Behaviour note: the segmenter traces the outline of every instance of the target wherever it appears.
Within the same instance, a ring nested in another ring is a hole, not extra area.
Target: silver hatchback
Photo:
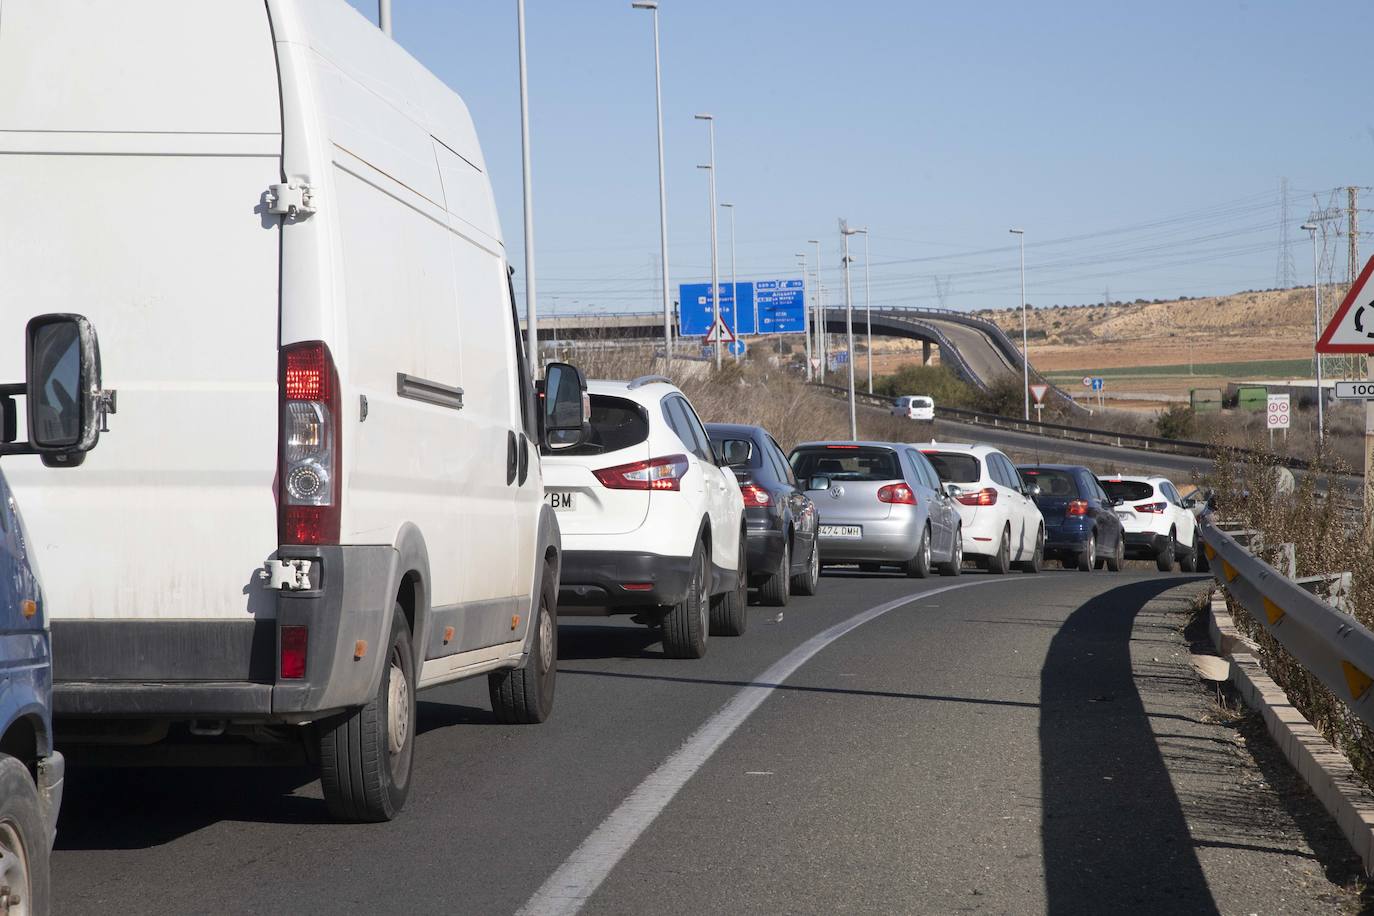
[[[963,563],[961,522],[954,504],[957,488],[944,487],[926,458],[913,446],[884,442],[812,442],[796,446],[789,459],[800,485],[804,487],[819,512],[818,541],[822,565],[859,564],[862,569],[896,565],[910,576],[926,577],[935,566],[944,575],[958,575]]]

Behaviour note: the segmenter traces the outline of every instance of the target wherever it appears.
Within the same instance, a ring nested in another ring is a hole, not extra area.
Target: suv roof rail
[[[648,384],[655,383],[661,383],[672,384],[671,379],[661,375],[646,375],[635,378],[628,383],[628,389],[633,390]]]

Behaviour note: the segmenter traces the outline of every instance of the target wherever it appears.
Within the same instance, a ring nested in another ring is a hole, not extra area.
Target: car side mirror
[[[731,467],[744,467],[748,465],[753,455],[753,443],[748,440],[728,439],[721,442],[720,455],[724,464]]]
[[[955,483],[946,483],[943,487],[944,495],[951,499],[957,499],[963,495],[963,489]]]
[[[1184,508],[1191,509],[1197,506],[1197,500],[1193,497],[1187,497],[1182,500],[1182,507]]]
[[[542,408],[540,412],[542,445],[552,451],[571,448],[585,441],[590,432],[590,402],[585,378],[581,370],[569,364],[555,362],[547,364],[541,392]]]
[[[1123,505],[1125,501],[1124,498],[1119,497],[1115,497],[1110,499],[1110,505],[1115,508]]]
[[[831,479],[825,476],[814,476],[809,479],[808,485],[808,489],[813,491],[828,490],[831,486]]]
[[[1024,491],[1027,496],[1033,499],[1037,498],[1042,495],[1042,489],[1038,483],[1032,483],[1025,486]]]
[[[26,330],[26,372],[24,384],[0,386],[0,454],[40,454],[44,464],[53,467],[69,467],[81,464],[86,452],[95,447],[107,415],[115,410],[115,393],[102,390],[98,339],[92,324],[81,315],[55,313],[37,316],[29,321]],[[20,393],[26,398],[27,442],[17,442],[17,411],[12,397]]]

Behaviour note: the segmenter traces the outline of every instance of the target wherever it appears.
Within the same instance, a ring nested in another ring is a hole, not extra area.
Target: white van
[[[892,403],[890,412],[894,416],[904,417],[915,421],[928,422],[933,422],[935,418],[935,405],[933,399],[927,396],[915,395],[897,397]]]
[[[502,721],[542,721],[553,701],[560,540],[552,511],[544,505],[535,410],[490,183],[469,113],[456,95],[342,0],[127,0],[3,0],[0,49],[0,365],[22,365],[22,321],[35,311],[82,312],[101,328],[105,383],[118,390],[119,429],[76,475],[42,475],[35,457],[5,467],[29,519],[34,551],[49,573],[58,736],[70,746],[143,744],[229,735],[263,748],[302,748],[319,763],[329,809],[342,820],[387,820],[401,808],[410,783],[417,689],[488,673],[494,710]],[[549,368],[549,433],[574,443],[584,422],[585,384],[570,366]]]

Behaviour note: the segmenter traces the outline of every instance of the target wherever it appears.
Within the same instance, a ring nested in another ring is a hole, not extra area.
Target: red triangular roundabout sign
[[[1321,335],[1315,348],[1318,353],[1353,353],[1374,354],[1374,290],[1369,282],[1374,270],[1374,257],[1371,257]]]

